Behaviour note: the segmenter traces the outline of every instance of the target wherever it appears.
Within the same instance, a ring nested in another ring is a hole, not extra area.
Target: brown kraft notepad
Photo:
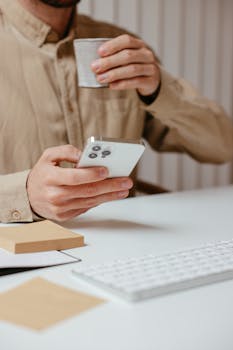
[[[56,250],[62,250],[80,247],[84,245],[84,238],[82,235],[74,233],[63,227],[48,220],[43,221],[11,227],[4,227],[0,228],[0,248],[7,250],[16,254],[19,253],[30,253],[43,251]]]

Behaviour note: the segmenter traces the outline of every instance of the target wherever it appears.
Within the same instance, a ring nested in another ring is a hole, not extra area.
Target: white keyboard
[[[207,245],[203,247],[160,256],[153,254],[136,258],[132,258],[122,259],[107,263],[88,267],[84,269],[78,268],[73,270],[73,273],[79,278],[89,282],[95,286],[100,287],[104,290],[112,293],[128,301],[138,301],[181,290],[225,280],[233,278],[233,240],[229,240]]]

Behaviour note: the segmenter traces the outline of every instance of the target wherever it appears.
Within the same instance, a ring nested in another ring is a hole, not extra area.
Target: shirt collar
[[[16,0],[0,0],[0,7],[5,16],[6,16],[12,25],[25,37],[36,44],[39,47],[46,43],[56,43],[60,41],[58,34],[47,24],[36,17],[29,12]],[[67,40],[69,38],[71,40],[75,38],[76,17],[77,16],[73,15],[69,31],[65,39]]]

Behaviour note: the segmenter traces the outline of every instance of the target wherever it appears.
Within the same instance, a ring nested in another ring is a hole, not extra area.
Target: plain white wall
[[[79,6],[79,11],[93,16],[98,19],[114,23],[138,34],[148,42],[158,54],[167,70],[177,76],[181,76],[193,83],[204,95],[219,102],[226,110],[231,118],[233,115],[233,0],[83,0]],[[152,183],[156,183],[172,190],[182,190],[212,186],[226,185],[233,182],[233,163],[220,166],[200,165],[185,155],[169,154],[158,154],[148,148],[140,166],[139,174],[141,178]]]

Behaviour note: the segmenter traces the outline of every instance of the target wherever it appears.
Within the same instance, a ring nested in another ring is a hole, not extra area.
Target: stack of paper
[[[72,232],[50,221],[46,220],[40,222],[9,227],[0,227],[0,269],[17,268],[27,268],[51,266],[56,265],[70,263],[79,261],[79,259],[66,254],[63,250],[84,246],[84,236]]]
[[[76,258],[68,255],[62,252],[57,251],[39,252],[35,253],[15,254],[10,253],[0,248],[0,268],[7,268],[26,267],[30,268],[31,267],[41,267],[50,266],[69,263],[77,262],[81,260]]]

